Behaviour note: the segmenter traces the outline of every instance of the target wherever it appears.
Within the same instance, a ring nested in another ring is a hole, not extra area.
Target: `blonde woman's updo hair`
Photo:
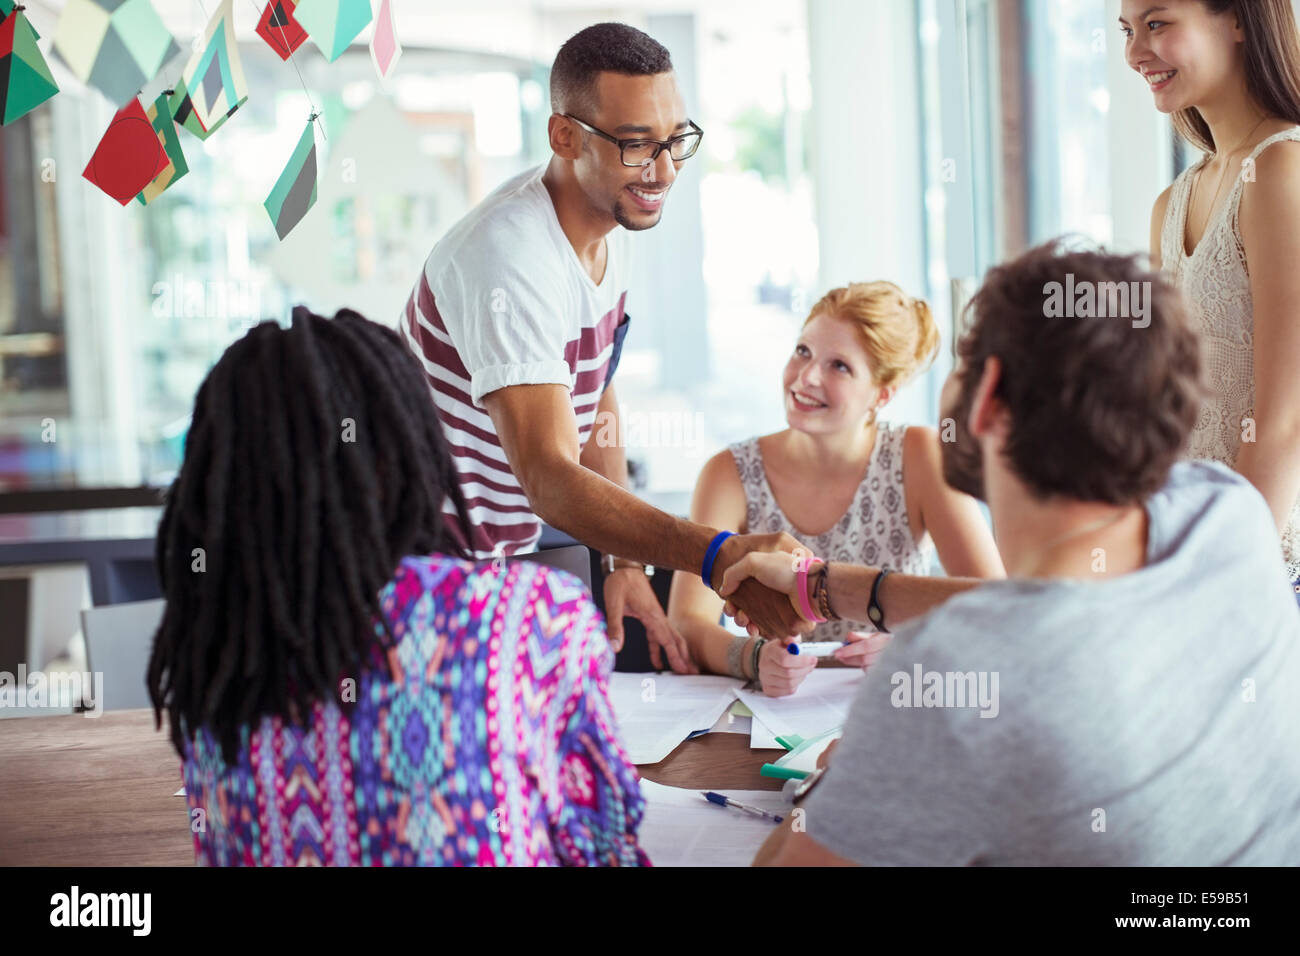
[[[803,325],[822,315],[847,321],[855,327],[871,362],[871,373],[877,384],[883,387],[901,386],[933,361],[939,347],[939,332],[928,304],[922,299],[909,296],[893,282],[874,281],[851,284],[831,290],[814,305]]]

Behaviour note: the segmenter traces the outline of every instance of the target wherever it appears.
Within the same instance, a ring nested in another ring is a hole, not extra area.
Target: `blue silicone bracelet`
[[[712,588],[711,578],[714,562],[722,543],[734,533],[729,531],[720,531],[712,540],[706,552],[702,567],[702,579],[706,586]]]

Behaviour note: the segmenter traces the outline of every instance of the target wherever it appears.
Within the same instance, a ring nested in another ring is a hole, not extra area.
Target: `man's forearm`
[[[705,552],[716,530],[666,513],[644,502],[628,491],[579,463],[565,460],[552,463],[545,476],[530,484],[528,496],[533,509],[545,522],[597,550],[660,567],[699,573]]]
[[[617,441],[621,434],[620,413],[613,384],[608,385],[602,394],[592,431],[578,461],[584,466],[622,488],[629,488],[626,449]]]
[[[885,628],[889,629],[909,619],[922,615],[952,596],[984,583],[983,579],[971,578],[937,577],[891,573],[882,581],[877,598],[884,615]],[[878,569],[833,561],[827,568],[827,585],[832,610],[841,618],[853,621],[870,621],[867,611]]]
[[[700,575],[705,553],[718,530],[660,511],[573,459],[552,457],[548,462],[535,463],[521,479],[533,510],[546,522],[598,551],[666,568]],[[794,613],[786,596],[753,580],[743,582],[732,597],[768,638],[781,639],[812,629]],[[728,538],[716,556],[712,581],[704,582],[710,587],[719,586],[724,569],[741,556],[737,538]]]
[[[731,673],[729,663],[729,651],[736,636],[718,623],[691,616],[671,621],[689,645],[693,660],[698,664],[702,672],[727,676],[740,676]],[[748,678],[754,676],[749,673],[749,663],[753,647],[753,638],[741,638],[746,641],[739,662],[743,674]]]
[[[780,853],[791,831],[790,827],[786,825],[777,825],[772,831],[759,849],[751,865],[755,867],[762,866],[770,866]]]

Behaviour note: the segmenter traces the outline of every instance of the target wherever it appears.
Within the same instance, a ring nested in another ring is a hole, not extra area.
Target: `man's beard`
[[[967,426],[970,411],[969,400],[962,402],[967,396],[961,395],[954,408],[944,410],[946,420],[942,422],[940,430],[942,471],[945,482],[955,489],[983,501],[985,497],[982,451],[978,442],[970,433]],[[950,433],[955,440],[945,440]],[[949,420],[953,423],[951,429],[948,424]]]
[[[651,228],[658,224],[662,215],[661,209],[652,221],[644,222],[632,221],[627,214],[621,201],[616,201],[614,209],[614,218],[619,225],[630,231],[638,231]]]

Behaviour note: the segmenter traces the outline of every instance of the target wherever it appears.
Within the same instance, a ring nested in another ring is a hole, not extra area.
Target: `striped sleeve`
[[[565,347],[573,321],[563,314],[569,297],[563,284],[542,263],[532,263],[525,269],[506,250],[478,252],[483,256],[492,256],[491,268],[448,268],[437,288],[437,314],[448,343],[459,356],[471,404],[482,408],[481,397],[497,389],[516,385],[549,384],[571,385],[571,370],[565,359]],[[426,274],[423,285],[430,287]],[[433,302],[432,288],[427,299]]]

